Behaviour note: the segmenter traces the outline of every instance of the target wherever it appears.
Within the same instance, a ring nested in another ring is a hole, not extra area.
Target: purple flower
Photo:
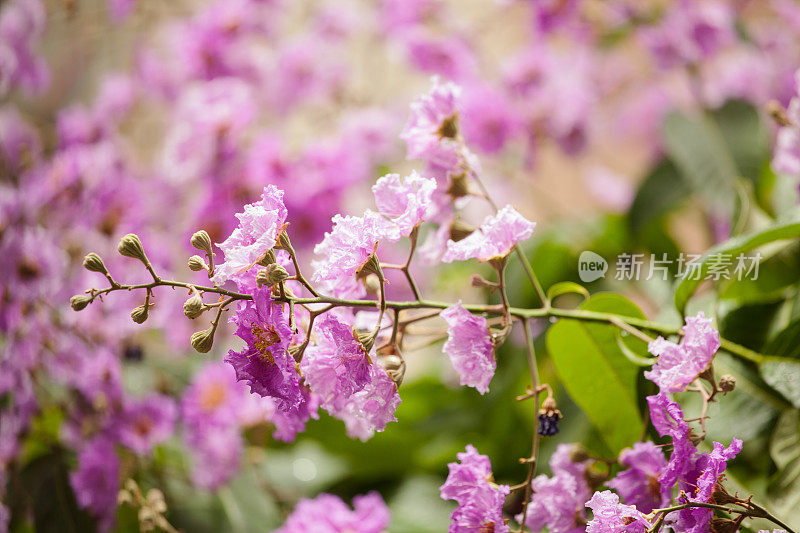
[[[191,473],[192,482],[199,487],[210,490],[214,490],[228,482],[237,473],[244,448],[244,444],[238,425],[214,427],[213,430],[199,431],[187,428],[187,435],[185,441],[190,454],[192,466]]]
[[[119,462],[112,443],[102,437],[97,437],[88,443],[80,453],[78,459],[78,469],[70,475],[70,481],[78,502],[82,507],[90,511],[98,521],[99,529],[106,532],[113,526],[119,486]]]
[[[787,111],[787,115],[792,124],[780,128],[777,135],[775,149],[772,164],[773,168],[778,172],[800,177],[800,97],[797,96],[800,91],[800,71],[795,73],[795,95],[791,100]]]
[[[586,533],[645,533],[651,525],[644,517],[642,513],[632,506],[621,504],[617,495],[610,491],[596,492],[585,505],[593,510],[593,519],[587,524]]]
[[[463,100],[463,118],[462,122],[465,140],[471,145],[477,146],[485,152],[491,154],[502,150],[517,129],[518,123],[513,109],[503,93],[488,86],[474,86],[465,91],[465,96]]]
[[[287,215],[287,210],[283,203],[283,191],[272,185],[267,185],[261,197],[261,201],[244,206],[244,212],[235,214],[239,221],[239,225],[225,241],[218,245],[225,254],[225,262],[215,267],[215,273],[213,280],[218,284],[234,278],[251,268],[269,250],[273,248],[280,233],[284,228]]]
[[[353,511],[339,497],[324,493],[313,499],[304,499],[299,501],[294,511],[287,519],[283,526],[273,533],[341,533],[345,532],[360,533],[383,533],[388,527],[391,517],[391,513],[378,492],[370,492],[369,494],[353,497]]]
[[[331,411],[332,415],[344,421],[347,434],[350,438],[356,438],[365,441],[372,437],[375,431],[382,432],[389,422],[396,421],[395,412],[401,400],[395,384],[383,368],[377,364],[369,365],[370,381],[366,387],[350,396],[339,409]]]
[[[302,374],[312,391],[320,397],[324,408],[336,410],[342,407],[345,401],[356,392],[362,390],[370,381],[370,360],[362,344],[358,340],[353,328],[341,322],[329,312],[323,316],[319,323],[318,330],[321,334],[317,345],[306,350],[301,365]]]
[[[362,217],[334,215],[333,220],[333,230],[325,234],[324,240],[315,247],[314,252],[324,258],[312,262],[314,269],[312,280],[320,285],[325,292],[341,297],[363,297],[366,293],[363,285],[359,283],[358,276],[369,259],[376,251],[379,240],[384,239],[395,241],[400,238],[399,228],[393,223],[377,213],[368,210]]]
[[[668,500],[663,497],[658,479],[667,466],[667,462],[661,449],[651,442],[636,442],[632,448],[626,448],[620,453],[619,462],[628,468],[620,473],[613,479],[605,484],[616,490],[626,504],[635,506],[640,512],[649,513],[653,509],[667,504]]]
[[[706,319],[701,311],[696,317],[688,317],[684,329],[684,336],[680,344],[675,344],[660,337],[649,344],[648,350],[654,355],[659,357],[652,369],[644,372],[645,377],[658,384],[662,392],[673,393],[680,392],[710,365],[712,359],[720,345],[719,333],[712,325],[712,319]]]
[[[438,159],[439,144],[444,139],[453,139],[457,132],[455,126],[457,115],[456,105],[461,92],[461,88],[452,83],[441,83],[438,77],[434,77],[432,81],[433,87],[429,93],[420,97],[411,104],[411,111],[409,119],[400,136],[407,144],[407,154],[409,158],[432,160]]]
[[[421,177],[415,171],[403,179],[397,174],[388,174],[380,178],[372,188],[375,198],[375,202],[379,212],[388,217],[397,225],[404,236],[409,236],[411,232],[425,220],[432,207],[432,196],[436,188],[436,180]]]
[[[717,442],[713,442],[713,450],[709,453],[699,453],[694,456],[692,463],[680,485],[691,501],[709,502],[713,493],[718,480],[727,467],[727,462],[733,460],[743,448],[741,439],[734,438],[728,448]]]
[[[486,320],[484,317],[473,314],[462,307],[460,302],[442,311],[440,315],[448,324],[448,337],[443,349],[448,355],[460,378],[461,385],[473,386],[482,394],[488,391],[488,386],[496,369],[496,363],[493,347]]]
[[[142,400],[131,400],[127,402],[123,410],[123,420],[119,435],[121,443],[140,455],[148,455],[154,446],[168,439],[172,434],[174,425],[177,415],[177,411],[174,401],[170,398],[156,393]]]
[[[566,444],[560,444],[549,460],[552,476],[538,475],[532,482],[533,493],[529,505],[525,525],[533,531],[540,531],[546,526],[551,533],[576,533],[584,530],[582,526],[585,522],[584,505],[591,493],[586,480],[586,472],[588,461],[574,462],[571,458],[573,447]],[[521,515],[516,518],[521,521]]]
[[[419,70],[426,73],[440,75],[447,79],[460,80],[471,77],[476,69],[475,55],[466,42],[458,37],[450,36],[441,37],[424,30],[424,26],[419,26],[403,33],[403,41],[409,61]]]
[[[530,237],[536,224],[526,219],[510,206],[506,206],[495,215],[488,216],[478,229],[465,238],[457,242],[449,240],[447,244],[447,249],[442,259],[444,262],[461,261],[473,258],[483,261],[505,257],[517,243]]]
[[[692,443],[690,437],[690,428],[683,418],[683,413],[680,405],[670,399],[664,392],[657,395],[647,397],[651,420],[659,435],[671,437],[673,442],[673,450],[666,467],[658,479],[661,487],[663,497],[670,498],[672,493],[672,489],[679,479],[683,477],[688,469],[689,463],[696,452],[696,448]]]
[[[230,350],[225,360],[233,366],[238,380],[246,382],[253,393],[273,398],[278,408],[287,411],[297,406],[302,400],[300,389],[300,377],[296,370],[294,360],[287,350],[292,337],[292,332],[280,306],[272,301],[268,289],[256,289],[253,296],[254,300],[238,308],[235,319],[238,328],[236,334],[248,344],[241,352]]]
[[[312,418],[319,419],[318,410],[320,402],[319,397],[304,387],[300,389],[303,398],[299,405],[290,411],[274,410],[269,419],[275,427],[273,437],[284,442],[293,442],[298,434],[304,431],[308,420]]]
[[[722,2],[696,2],[681,0],[673,5],[657,26],[645,26],[640,31],[640,36],[660,67],[665,69],[684,64],[699,63],[736,39],[734,23],[734,15],[732,7]]]
[[[502,514],[502,508],[506,495],[511,491],[507,485],[497,485],[492,482],[491,464],[487,456],[478,453],[472,445],[467,445],[465,452],[456,454],[460,463],[448,463],[449,473],[445,482],[440,488],[441,498],[455,500],[459,505],[451,515],[450,533],[464,533],[483,530],[504,533],[510,531]]]

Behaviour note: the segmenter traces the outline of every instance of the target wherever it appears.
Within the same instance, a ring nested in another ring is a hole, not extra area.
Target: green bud
[[[361,343],[364,349],[367,354],[372,350],[376,337],[375,332],[370,332],[366,333],[361,333],[356,335],[357,340]]]
[[[286,231],[282,230],[278,236],[276,245],[275,247],[285,250],[291,254],[294,254],[294,250],[288,235]]]
[[[208,233],[204,230],[199,230],[193,234],[190,240],[191,245],[197,249],[201,250],[205,252],[210,256],[212,253],[212,245],[210,237]]]
[[[118,250],[121,255],[137,259],[143,262],[147,261],[145,253],[141,242],[138,236],[134,234],[127,234],[119,241]]]
[[[90,296],[82,294],[71,296],[70,300],[70,304],[73,310],[80,311],[87,307],[92,300]]]
[[[202,299],[199,293],[195,290],[193,295],[188,299],[187,299],[183,305],[183,308],[185,316],[191,319],[194,319],[198,317],[204,312]]]
[[[269,265],[265,268],[258,271],[256,278],[257,283],[260,285],[272,286],[287,279],[289,275],[285,268],[280,265],[274,263]]]
[[[213,326],[205,330],[199,331],[192,334],[190,342],[193,348],[200,353],[208,353],[213,345],[215,329]]]
[[[274,251],[270,248],[264,255],[257,263],[262,266],[268,266],[272,264],[276,263],[276,259]]]
[[[83,261],[83,265],[87,270],[104,274],[107,274],[108,271],[99,255],[93,252],[86,255]]]
[[[138,306],[131,311],[131,317],[134,322],[138,324],[141,324],[146,321],[149,315],[149,305],[145,304]]]
[[[188,262],[188,266],[190,270],[195,271],[207,270],[208,267],[204,260],[198,255],[194,255],[189,258]]]

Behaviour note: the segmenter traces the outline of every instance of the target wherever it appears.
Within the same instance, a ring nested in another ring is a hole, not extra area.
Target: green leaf
[[[641,183],[628,213],[628,223],[633,234],[638,235],[642,233],[645,227],[668,212],[680,203],[691,192],[691,188],[673,162],[668,159],[664,159],[647,175]]]
[[[797,319],[792,322],[784,329],[775,335],[766,345],[763,351],[768,354],[790,358],[795,358],[800,359],[800,319]]]
[[[63,451],[56,450],[49,454],[40,456],[25,467],[19,475],[20,490],[25,494],[25,502],[32,506],[32,514],[36,531],[83,532],[95,531],[95,525],[86,512],[79,508],[69,482],[67,466]]]
[[[732,100],[712,112],[713,118],[731,155],[738,170],[739,175],[757,183],[761,174],[764,163],[770,159],[770,146],[769,135],[757,110],[750,104],[744,101]]]
[[[547,349],[556,371],[570,396],[586,414],[610,449],[615,454],[641,437],[643,423],[637,403],[636,390],[639,368],[628,360],[618,348],[615,327],[607,324],[581,322],[563,318],[549,329],[546,339]],[[640,309],[634,304],[620,295],[608,293],[602,293],[593,296],[582,305],[580,309],[612,313],[627,317],[646,318]],[[646,353],[646,344],[639,339],[631,338],[625,342],[635,353]]]
[[[783,357],[769,356],[759,365],[759,370],[764,380],[772,387],[779,392],[796,407],[800,409],[800,361]]]
[[[800,458],[800,412],[796,409],[787,409],[780,416],[773,432],[769,447],[771,456],[779,470],[786,468],[792,462]]]
[[[791,527],[800,529],[800,515],[796,512],[800,503],[800,415],[796,409],[784,411],[777,423],[770,442],[770,454],[777,467],[778,471],[771,481],[768,491],[769,501],[769,509],[783,520]]]
[[[779,311],[782,302],[767,302],[740,306],[724,314],[719,321],[720,334],[726,339],[756,351],[762,351],[771,325]]]
[[[547,291],[547,297],[549,301],[551,301],[559,296],[567,294],[577,294],[582,295],[584,299],[588,299],[590,295],[588,290],[578,283],[567,281],[561,282],[552,285]]]
[[[674,302],[679,312],[683,314],[689,300],[708,273],[711,260],[721,254],[732,256],[735,260],[736,256],[772,242],[800,237],[800,222],[794,221],[780,223],[759,231],[737,236],[711,248],[696,261],[698,265],[697,270],[688,270],[686,275],[679,282],[676,288]]]
[[[738,170],[718,127],[713,121],[704,116],[690,116],[672,112],[665,120],[662,131],[666,152],[675,163],[693,190],[700,192],[709,205],[726,214],[732,214],[735,201],[734,184],[738,175]]]
[[[724,283],[720,293],[720,299],[732,299],[742,302],[748,302],[767,301],[785,297],[793,285],[800,281],[800,244],[792,242],[784,246],[771,250],[769,254],[765,253],[759,263],[758,276],[754,279],[748,276],[740,280],[736,279]]]

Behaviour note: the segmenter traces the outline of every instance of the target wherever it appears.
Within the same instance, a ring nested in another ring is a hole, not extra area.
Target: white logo
[[[578,269],[580,280],[586,283],[594,281],[605,276],[608,269],[608,263],[603,257],[591,251],[584,251],[579,255]]]

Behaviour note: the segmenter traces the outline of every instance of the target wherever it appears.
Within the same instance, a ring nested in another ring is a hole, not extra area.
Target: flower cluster
[[[466,451],[457,455],[459,462],[448,464],[449,474],[440,491],[442,499],[456,500],[458,506],[451,516],[452,521],[449,529],[450,533],[463,533],[483,530],[506,533],[510,530],[502,514],[503,503],[510,490],[507,485],[498,485],[493,482],[490,458],[478,453],[473,446],[467,444]]]

